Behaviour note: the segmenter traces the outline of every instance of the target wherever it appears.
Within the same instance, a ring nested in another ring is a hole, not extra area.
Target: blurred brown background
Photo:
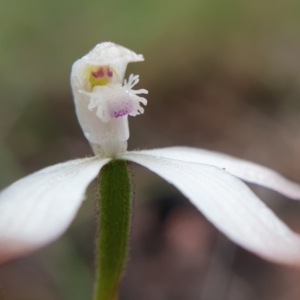
[[[72,63],[100,41],[111,40],[144,55],[146,62],[129,65],[128,73],[141,74],[140,87],[149,89],[149,102],[144,115],[130,119],[131,129],[130,149],[159,147],[177,145],[189,145],[224,152],[258,162],[277,170],[295,181],[300,181],[300,4],[297,0],[250,1],[226,0],[150,0],[146,1],[122,0],[99,1],[87,0],[0,0],[0,188],[40,168],[63,161],[93,154],[83,136],[75,117],[69,83],[69,74]],[[300,271],[267,263],[234,245],[218,232],[172,187],[141,167],[133,166],[136,186],[134,216],[130,259],[121,288],[121,300],[300,300]],[[96,197],[95,187],[91,185],[90,194],[68,232],[54,243],[32,255],[0,266],[0,300],[74,300],[91,299],[93,279],[93,242],[95,227],[94,204]],[[300,213],[299,204],[262,188],[252,187],[295,231],[300,231]]]

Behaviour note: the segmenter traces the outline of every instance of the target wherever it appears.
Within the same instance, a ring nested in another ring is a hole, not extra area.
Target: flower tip
[[[143,54],[138,54],[120,45],[116,44],[112,42],[103,42],[98,44],[87,54],[82,58],[87,63],[94,65],[100,65],[120,63],[125,63],[143,61],[144,59]]]
[[[137,54],[137,58],[138,60],[136,61],[144,61],[145,60],[143,55],[141,54]]]

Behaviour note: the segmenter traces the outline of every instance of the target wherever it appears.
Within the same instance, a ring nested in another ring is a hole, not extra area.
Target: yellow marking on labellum
[[[88,69],[88,71],[89,81],[91,85],[91,89],[92,88],[95,86],[102,86],[106,85],[111,82],[115,72],[110,66],[93,66]]]

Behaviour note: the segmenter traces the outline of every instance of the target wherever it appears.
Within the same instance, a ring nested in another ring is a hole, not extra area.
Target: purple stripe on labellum
[[[128,108],[124,108],[122,109],[113,111],[111,114],[111,117],[117,118],[123,116],[128,115],[130,113],[130,109]]]

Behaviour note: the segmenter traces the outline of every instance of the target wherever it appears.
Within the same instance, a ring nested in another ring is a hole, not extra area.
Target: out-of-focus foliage
[[[140,86],[150,91],[145,115],[131,118],[131,133],[130,148],[158,147],[181,144],[214,149],[257,161],[277,169],[287,176],[300,181],[300,2],[295,0],[280,1],[200,0],[152,0],[147,1],[125,0],[94,1],[90,0],[0,0],[0,188],[31,172],[53,163],[92,154],[81,133],[74,114],[69,85],[69,74],[72,63],[100,41],[110,40],[145,55],[146,62],[129,66],[129,71],[142,75]],[[265,263],[235,247],[217,234],[202,217],[168,186],[164,185],[156,177],[138,168],[136,179],[136,208],[132,244],[132,253],[120,299],[204,299],[273,299],[298,300],[300,273]],[[34,255],[0,266],[0,300],[14,300],[89,299],[92,293],[94,217],[93,202],[98,194],[91,188],[89,197],[69,231],[58,241]],[[282,202],[281,196],[261,191],[261,196],[295,229],[300,229],[298,203]]]

